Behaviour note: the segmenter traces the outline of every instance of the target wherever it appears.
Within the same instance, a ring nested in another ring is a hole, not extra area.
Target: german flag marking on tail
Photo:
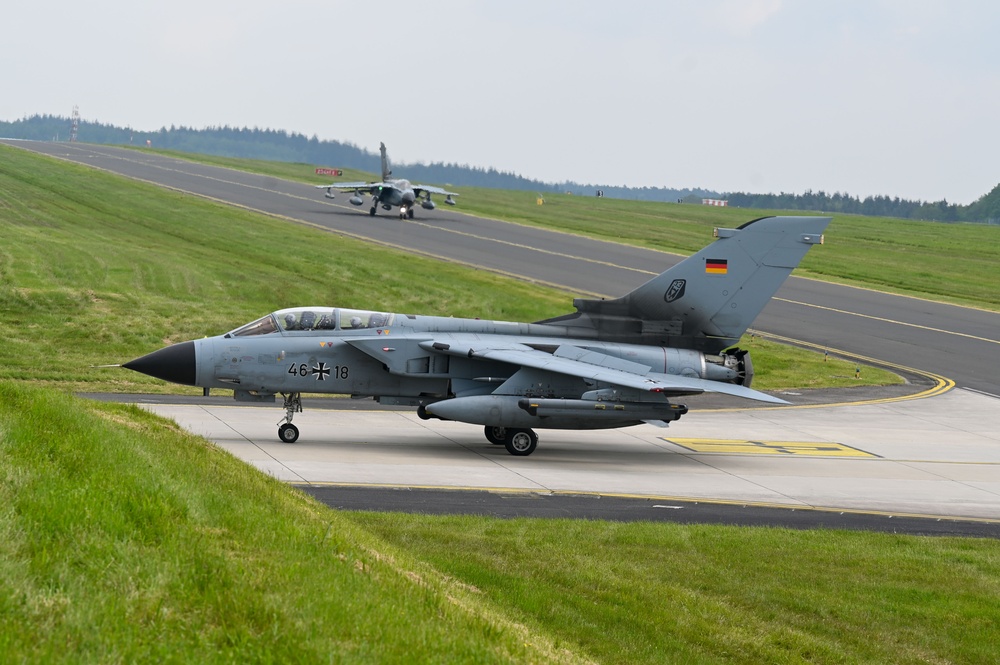
[[[706,259],[705,268],[706,274],[726,275],[728,271],[728,259]]]

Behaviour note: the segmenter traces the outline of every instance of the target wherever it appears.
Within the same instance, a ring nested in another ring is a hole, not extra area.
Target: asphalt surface
[[[910,535],[1000,538],[1000,529],[995,522],[971,521],[954,518],[933,518],[806,508],[779,508],[733,503],[683,501],[653,497],[623,497],[603,494],[557,493],[434,489],[401,487],[323,486],[299,485],[301,489],[326,505],[340,510],[405,512],[432,515],[472,515],[507,519],[520,518],[581,519],[627,522],[642,521],[684,524],[708,524],[800,529],[832,529],[905,534]]]
[[[307,185],[179,160],[140,151],[93,145],[2,140],[2,142],[166,187],[413,252],[488,269],[559,287],[583,296],[619,296],[680,260],[677,256],[466,215],[459,209],[418,210],[418,219],[403,221],[388,214],[369,219],[366,209],[349,206],[344,196],[332,201],[323,198],[321,191]],[[755,321],[756,331],[874,361],[902,370],[911,369],[926,382],[951,383],[994,399],[1000,396],[997,355],[1000,338],[1000,314],[792,277]],[[829,233],[827,242],[837,242]],[[567,297],[567,312],[573,310]]]

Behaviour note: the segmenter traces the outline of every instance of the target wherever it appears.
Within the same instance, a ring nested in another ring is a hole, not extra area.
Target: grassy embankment
[[[571,311],[571,298],[566,294],[481,271],[369,246],[362,242],[67,164],[3,147],[0,180],[4,201],[0,214],[0,329],[6,342],[0,350],[0,377],[42,382],[79,391],[151,392],[197,392],[119,369],[93,370],[90,366],[127,361],[170,343],[228,331],[269,311],[296,304],[322,304],[509,320],[532,321]],[[823,363],[821,355],[759,340],[754,343],[756,387],[766,390],[858,384],[850,362]],[[873,369],[863,372],[864,383],[890,383],[895,376]]]
[[[550,647],[540,627],[524,628],[504,619],[490,605],[384,542],[346,516],[333,512],[208,443],[133,406],[92,403],[54,391],[0,381],[0,659],[6,663],[112,663],[527,662],[547,660]]]
[[[983,540],[769,529],[337,513],[324,508],[207,443],[131,406],[92,403],[28,384],[42,379],[59,386],[95,385],[80,364],[110,346],[115,357],[232,325],[290,301],[358,304],[372,284],[424,311],[451,292],[418,294],[362,262],[352,263],[353,243],[281,228],[280,243],[268,235],[271,221],[147,188],[130,195],[117,180],[90,171],[22,160],[0,148],[0,259],[5,373],[28,381],[0,380],[0,651],[9,662],[573,662],[992,662],[1000,635],[1000,542]],[[488,306],[522,317],[523,292]],[[302,273],[284,272],[291,256],[308,264]],[[451,301],[456,308],[482,306],[471,299]],[[434,265],[436,278],[453,268]],[[460,271],[463,279],[492,276]]]

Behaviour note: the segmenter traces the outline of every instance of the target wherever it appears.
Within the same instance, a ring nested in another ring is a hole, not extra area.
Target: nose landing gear
[[[281,441],[285,443],[293,443],[299,438],[299,430],[292,422],[294,413],[302,412],[301,394],[297,392],[292,393],[282,393],[286,415],[283,422],[279,420],[278,436]]]

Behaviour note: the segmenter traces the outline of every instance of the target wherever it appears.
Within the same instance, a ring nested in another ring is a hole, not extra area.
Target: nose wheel
[[[291,423],[295,412],[302,412],[301,393],[282,393],[286,415],[283,422],[279,421],[278,436],[281,441],[285,443],[293,443],[299,438],[299,429]]]

